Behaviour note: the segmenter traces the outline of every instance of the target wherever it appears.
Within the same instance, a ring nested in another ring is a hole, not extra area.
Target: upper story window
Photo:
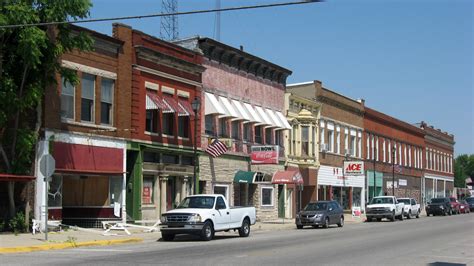
[[[328,129],[328,151],[333,152],[335,151],[334,146],[334,130]]]
[[[351,136],[351,150],[350,148],[351,154],[350,152],[351,156],[355,157],[356,155],[356,144],[357,146],[356,140],[356,136]]]
[[[276,131],[275,132],[275,144],[281,147],[285,146],[284,145],[283,138],[283,132],[280,130]]]
[[[261,144],[263,144],[262,130],[262,126],[255,126],[255,142]]]
[[[340,153],[340,132],[339,128],[337,128],[335,145],[335,153],[339,153],[338,154]]]
[[[74,119],[74,111],[75,103],[74,105],[75,97],[75,87],[70,83],[68,81],[67,83],[63,77],[61,80],[62,89],[61,90],[61,117],[64,118],[70,119]]]
[[[173,135],[174,133],[174,117],[175,117],[174,113],[163,113],[162,118],[162,122],[163,134],[169,135]]]
[[[272,135],[273,131],[272,128],[266,128],[265,131],[265,143],[269,145],[272,144],[273,144],[272,139],[273,139]]]
[[[240,139],[240,122],[238,121],[233,121],[231,122],[232,130],[232,138],[237,140]]]
[[[81,81],[82,90],[81,109],[81,120],[88,122],[94,122],[94,118],[95,114],[94,110],[95,88],[95,84],[96,76],[91,74],[83,73]]]
[[[215,136],[215,119],[214,115],[210,114],[211,115],[205,115],[205,134],[212,136]]]
[[[219,121],[219,136],[222,137],[228,137],[227,122],[227,118],[220,118]]]
[[[302,142],[301,148],[301,152],[303,156],[307,156],[310,154],[309,151],[309,127],[307,126],[302,126],[301,129],[301,144]]]
[[[250,124],[251,123],[246,123],[243,125],[244,131],[244,137],[243,135],[244,141],[246,141],[251,142],[252,140],[252,133],[251,135],[252,131],[252,128]]]
[[[190,122],[189,116],[178,116],[178,136],[184,138],[189,138],[189,134],[190,128],[189,130]]]
[[[114,85],[115,81],[111,79],[103,78],[102,77],[101,84],[101,123],[104,124],[108,125],[112,125],[113,121],[112,122],[113,114],[113,105]]]

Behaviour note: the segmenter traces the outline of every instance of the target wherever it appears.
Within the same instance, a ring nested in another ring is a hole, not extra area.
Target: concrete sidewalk
[[[15,235],[11,233],[0,234],[0,254],[9,253],[15,253],[47,250],[73,248],[88,246],[98,246],[145,242],[148,241],[156,241],[161,238],[160,232],[145,232],[141,229],[134,229],[128,228],[132,235],[128,235],[123,231],[111,231],[110,233],[115,235],[103,235],[105,230],[99,229],[70,229],[59,232],[48,232],[48,241],[45,241],[45,237],[44,233],[33,234],[29,233]],[[250,228],[254,232],[263,231],[290,230],[296,228],[294,219],[280,219],[271,221],[258,222]],[[351,215],[345,214],[345,224],[365,222],[365,216],[353,219]]]

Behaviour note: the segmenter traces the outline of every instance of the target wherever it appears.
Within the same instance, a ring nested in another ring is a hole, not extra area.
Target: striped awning
[[[181,108],[176,100],[177,99],[174,99],[172,95],[168,94],[163,94],[163,102],[170,108],[166,110],[164,109],[161,111],[164,113],[170,113],[174,112],[180,114],[182,114],[186,112]]]
[[[191,104],[185,99],[180,99],[182,98],[178,99],[178,103],[184,112],[185,113],[180,113],[177,115],[182,116],[194,116],[194,110],[192,108]]]

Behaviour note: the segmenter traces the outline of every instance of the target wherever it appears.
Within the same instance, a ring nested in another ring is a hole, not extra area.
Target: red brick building
[[[432,198],[436,197],[457,196],[453,194],[454,184],[454,163],[453,159],[455,141],[453,135],[430,126],[424,122],[420,122],[420,128],[425,132],[425,144],[426,146],[424,152],[424,182],[422,182],[424,194],[424,202],[430,201]]]
[[[382,113],[370,108],[366,107],[364,117],[364,140],[363,157],[365,161],[366,175],[368,187],[367,200],[371,199],[373,196],[386,195],[393,195],[393,190],[396,197],[412,197],[421,203],[422,195],[423,161],[425,142],[425,132],[417,127]]]

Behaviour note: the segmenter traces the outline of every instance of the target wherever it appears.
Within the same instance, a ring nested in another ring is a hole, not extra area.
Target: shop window
[[[249,142],[253,142],[252,141],[251,135],[252,137],[251,131],[252,127],[251,127],[250,123],[246,123],[243,125],[244,129],[244,140]]]
[[[301,144],[302,142],[301,148],[301,152],[303,156],[308,156],[309,154],[309,127],[307,126],[302,126],[301,129]]]
[[[227,122],[227,118],[220,118],[219,121],[219,137],[228,137]]]
[[[213,194],[218,194],[223,195],[228,201],[229,197],[228,193],[229,191],[229,186],[227,185],[214,185],[213,190]]]
[[[82,88],[81,111],[81,120],[83,121],[90,122],[94,122],[94,112],[95,86],[95,82],[96,76],[90,74],[84,73],[83,72],[81,82]]]
[[[268,145],[273,144],[272,139],[273,139],[272,136],[273,131],[272,128],[266,128],[265,131],[265,143]]]
[[[332,152],[336,151],[334,149],[334,131],[329,129],[328,130],[328,151]]]
[[[143,161],[146,162],[159,163],[160,161],[160,154],[155,152],[144,152]]]
[[[158,133],[158,123],[157,123],[159,115],[158,112],[158,110],[154,109],[156,110],[146,110],[146,127],[145,129],[147,132]]]
[[[274,190],[274,188],[270,187],[262,187],[261,190],[261,206],[273,206],[274,204],[273,196]]]
[[[163,113],[163,126],[163,134],[170,135],[174,135],[174,113]]]
[[[205,134],[206,134],[210,136],[215,136],[215,120],[213,115],[206,115],[205,118]]]
[[[232,138],[237,140],[240,139],[240,122],[238,121],[232,121]]]
[[[153,198],[154,184],[154,177],[152,176],[144,176],[143,179],[142,201],[142,204],[153,204],[154,202]]]
[[[112,125],[113,121],[112,122],[113,114],[113,108],[114,86],[114,80],[105,78],[102,78],[101,83],[101,123],[104,124],[108,125]]]
[[[178,119],[178,136],[184,138],[189,138],[189,129],[190,121],[189,116],[179,116]]]
[[[273,178],[269,175],[265,175],[265,174],[261,172],[258,172],[256,173],[255,182],[271,182],[271,178]]]
[[[263,144],[262,131],[262,126],[255,126],[255,142],[261,144]]]
[[[48,199],[48,206],[51,207],[61,207],[62,205],[62,176],[54,175],[53,174],[51,182],[49,182]]]
[[[194,157],[190,156],[181,156],[181,164],[184,165],[194,165]]]
[[[120,204],[122,204],[122,186],[123,178],[120,176],[114,176],[109,178],[109,194],[110,198],[109,199],[110,205],[112,205],[116,202]]]
[[[63,78],[61,80],[62,89],[61,90],[61,117],[63,118],[70,119],[74,119],[74,114],[75,106],[74,102],[75,96],[75,88],[72,84],[68,82]]]
[[[162,163],[167,164],[179,164],[179,156],[175,155],[167,154],[162,154]]]

